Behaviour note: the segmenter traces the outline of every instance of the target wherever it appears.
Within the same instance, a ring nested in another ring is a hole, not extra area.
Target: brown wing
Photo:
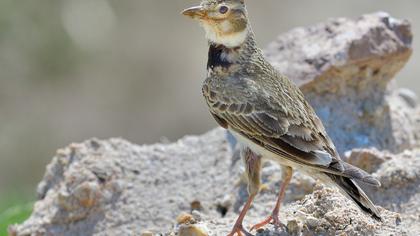
[[[244,136],[255,143],[276,154],[291,161],[318,169],[325,172],[357,179],[377,186],[378,182],[365,172],[340,160],[334,146],[328,137],[322,124],[310,106],[303,100],[296,99],[294,107],[300,109],[293,114],[288,114],[287,110],[274,98],[267,95],[269,94],[251,80],[236,78],[232,87],[218,87],[215,89],[211,89],[211,85],[204,85],[203,92],[212,114],[221,126],[225,128],[231,129]]]
[[[227,128],[226,125],[237,130],[244,132],[250,135],[261,135],[269,137],[280,137],[287,133],[289,125],[288,119],[284,117],[281,117],[281,113],[271,112],[271,109],[264,109],[260,105],[264,106],[264,104],[258,104],[259,99],[256,91],[250,91],[257,88],[249,85],[254,83],[244,80],[238,79],[234,85],[228,88],[210,89],[208,85],[203,85],[203,93],[212,114],[221,126]]]

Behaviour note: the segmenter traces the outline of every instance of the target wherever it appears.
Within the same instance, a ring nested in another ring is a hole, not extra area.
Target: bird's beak
[[[194,19],[201,19],[205,18],[206,14],[206,13],[205,9],[201,6],[194,6],[196,7],[191,7],[184,10],[182,12],[183,15],[190,17]]]

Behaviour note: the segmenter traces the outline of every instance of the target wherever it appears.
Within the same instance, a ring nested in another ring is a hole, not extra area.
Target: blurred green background
[[[30,211],[30,202],[34,200],[36,184],[41,180],[46,165],[55,154],[55,150],[72,142],[79,142],[91,137],[107,138],[119,136],[136,143],[154,143],[165,137],[174,140],[186,134],[200,134],[216,125],[208,113],[201,95],[201,83],[204,78],[207,48],[203,33],[196,23],[183,17],[179,14],[182,9],[199,1],[173,0],[42,0],[34,1],[0,0],[0,236],[4,233],[5,224],[22,220]],[[297,26],[310,25],[336,16],[353,17],[380,10],[385,11],[396,17],[409,19],[413,24],[414,33],[420,32],[420,1],[370,0],[326,0],[322,1],[302,0],[248,0],[248,8],[259,43],[263,47],[280,33]],[[420,74],[419,57],[415,52],[411,61],[398,76],[398,84],[420,92],[418,78]],[[418,45],[420,38],[415,38],[414,47]]]

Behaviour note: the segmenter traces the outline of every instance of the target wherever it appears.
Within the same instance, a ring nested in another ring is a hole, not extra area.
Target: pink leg
[[[232,236],[236,235],[241,236],[244,234],[247,236],[253,236],[243,228],[243,221],[247,212],[251,206],[253,200],[258,193],[260,185],[261,157],[257,155],[249,149],[246,148],[240,152],[245,162],[246,170],[245,172],[248,180],[248,187],[249,197],[240,214],[231,232],[228,236]]]
[[[248,236],[248,235],[252,235],[246,231],[243,227],[243,221],[246,214],[250,207],[255,195],[253,196],[251,195],[248,199],[239,216],[230,234],[227,235],[230,236],[234,236],[236,233],[238,236],[242,236],[243,234],[241,233],[243,233]]]
[[[273,223],[276,227],[280,227],[283,225],[282,224],[279,219],[279,212],[282,201],[283,201],[286,189],[291,180],[293,172],[291,167],[286,167],[284,168],[283,169],[283,179],[284,179],[282,183],[275,207],[272,213],[268,218],[252,227],[251,230],[262,228],[264,226],[270,223]]]

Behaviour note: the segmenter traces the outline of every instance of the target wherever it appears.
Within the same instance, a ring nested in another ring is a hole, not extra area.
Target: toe
[[[273,221],[272,223],[275,227],[284,229],[286,226],[282,223],[278,217],[273,217]]]
[[[250,231],[253,231],[255,228],[255,230],[259,229],[263,227],[271,222],[273,218],[271,216],[269,217],[265,220],[251,227]]]
[[[242,225],[240,226],[235,226],[234,228],[228,236],[244,236],[242,235],[249,236],[254,236],[248,232],[244,229]]]

